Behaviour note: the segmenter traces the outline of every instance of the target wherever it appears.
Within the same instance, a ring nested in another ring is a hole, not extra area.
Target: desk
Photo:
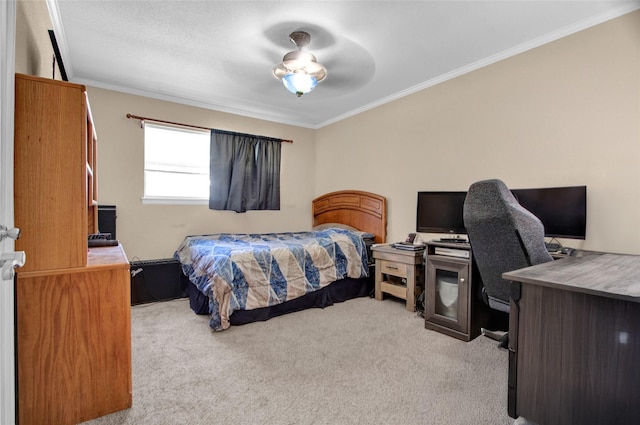
[[[508,410],[512,418],[520,416],[541,425],[637,424],[640,417],[640,305],[640,256],[597,253],[586,253],[580,257],[571,257],[503,274],[504,278],[513,282],[510,318]]]

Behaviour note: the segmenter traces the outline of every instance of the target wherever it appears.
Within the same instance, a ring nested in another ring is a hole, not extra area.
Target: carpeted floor
[[[480,337],[467,343],[424,328],[423,319],[405,310],[403,303],[390,298],[380,302],[370,298],[360,298],[323,309],[313,309],[276,318],[269,321],[234,327],[219,333],[210,330],[207,316],[197,316],[190,310],[186,299],[132,307],[133,408],[84,423],[93,425],[142,424],[357,424],[436,424],[512,425],[515,421],[507,416],[507,352],[497,348],[495,341]]]

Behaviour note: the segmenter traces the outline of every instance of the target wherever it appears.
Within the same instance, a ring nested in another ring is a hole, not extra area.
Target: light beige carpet
[[[208,327],[208,316],[197,316],[190,310],[186,299],[132,307],[133,408],[85,423],[90,425],[133,424],[432,424],[512,425],[515,421],[507,416],[507,352],[497,348],[496,342],[481,336],[467,343],[424,328],[423,319],[405,310],[403,303],[390,298],[380,302],[370,298],[360,298],[323,309],[312,309],[261,322],[234,327],[217,334]]]

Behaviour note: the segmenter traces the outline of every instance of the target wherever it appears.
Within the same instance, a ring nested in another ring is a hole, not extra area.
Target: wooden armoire
[[[26,265],[16,271],[16,338],[18,418],[20,425],[43,424],[74,424],[130,407],[132,402],[130,314],[130,284],[129,263],[121,246],[88,249],[88,234],[98,232],[97,197],[97,140],[85,86],[19,74],[15,78],[14,202],[15,210],[15,226],[22,230],[15,249],[26,253]]]

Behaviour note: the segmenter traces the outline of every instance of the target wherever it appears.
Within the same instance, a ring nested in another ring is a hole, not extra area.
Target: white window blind
[[[207,201],[209,196],[209,175],[210,135],[208,131],[190,129],[154,124],[147,122],[144,127],[144,196],[143,200],[164,202],[194,200]]]

